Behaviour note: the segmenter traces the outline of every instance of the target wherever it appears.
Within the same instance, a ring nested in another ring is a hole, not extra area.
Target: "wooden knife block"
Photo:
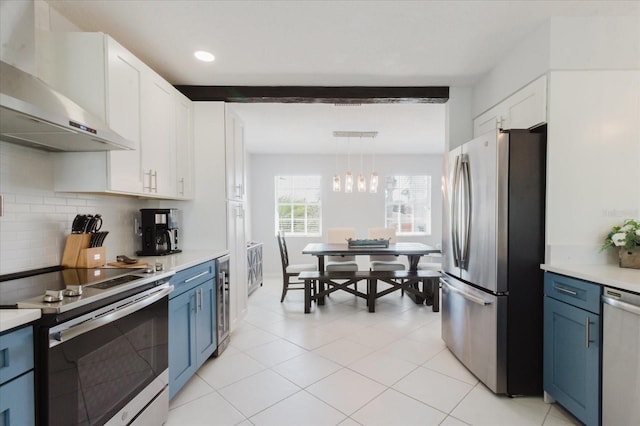
[[[91,268],[106,265],[106,251],[105,247],[101,247],[89,248],[91,234],[86,233],[84,234],[72,234],[67,237],[63,254],[61,265],[67,268]]]

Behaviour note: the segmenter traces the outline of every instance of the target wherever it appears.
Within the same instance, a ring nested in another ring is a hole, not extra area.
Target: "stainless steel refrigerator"
[[[495,393],[514,395],[542,394],[543,275],[540,266],[544,258],[544,228],[546,149],[546,125],[532,130],[491,131],[449,152],[444,195],[443,265],[442,292],[442,336],[449,350],[480,380]]]

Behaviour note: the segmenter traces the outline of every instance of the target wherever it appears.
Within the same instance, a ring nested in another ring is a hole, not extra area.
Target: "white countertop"
[[[165,270],[170,270],[179,271],[202,263],[225,255],[229,254],[229,250],[186,250],[180,253],[162,256],[136,256],[142,261],[147,262],[151,267],[156,263],[162,263]]]
[[[2,332],[28,323],[36,320],[41,317],[41,311],[38,309],[2,309],[0,312],[0,332]]]
[[[547,271],[569,276],[603,285],[640,293],[640,269],[622,268],[617,265],[605,264],[598,265],[542,264],[541,268]]]

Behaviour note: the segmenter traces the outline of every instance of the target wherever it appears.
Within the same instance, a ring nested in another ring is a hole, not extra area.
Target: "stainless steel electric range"
[[[81,269],[65,269],[54,267],[0,276],[0,308],[41,309],[43,316],[34,326],[36,393],[36,424],[49,425],[61,424],[68,425],[124,424],[136,422],[147,424],[162,424],[166,419],[168,411],[168,295],[173,288],[169,282],[172,271],[156,272],[152,270],[109,268]]]

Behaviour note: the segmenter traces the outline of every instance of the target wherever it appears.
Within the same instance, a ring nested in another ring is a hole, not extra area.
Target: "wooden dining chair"
[[[317,264],[290,264],[288,254],[286,243],[284,236],[284,232],[279,231],[277,237],[280,253],[282,266],[283,280],[283,287],[282,289],[281,304],[284,300],[288,290],[304,290],[304,281],[291,280],[298,276],[300,272],[307,271],[317,271]],[[312,289],[312,295],[315,294],[315,283]]]
[[[355,259],[355,256],[327,256],[327,261],[325,264],[325,271],[358,271],[358,265]],[[355,239],[356,233],[354,228],[329,228],[327,231],[327,242],[331,244],[347,244],[347,239]]]
[[[406,269],[405,264],[398,260],[398,257],[393,255],[370,255],[370,270],[375,271],[394,271]],[[388,239],[390,243],[394,244],[396,241],[396,231],[392,228],[368,228],[368,238],[373,239]]]

